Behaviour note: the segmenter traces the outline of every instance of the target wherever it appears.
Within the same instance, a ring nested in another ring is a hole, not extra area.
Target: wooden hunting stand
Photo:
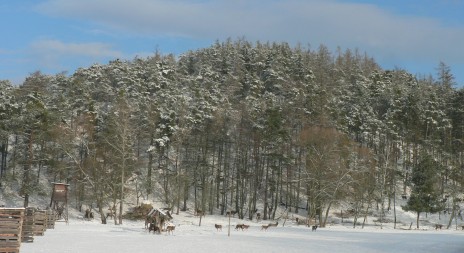
[[[68,223],[68,190],[69,184],[59,183],[53,183],[53,188],[50,206],[55,213],[56,213],[57,217],[58,220],[63,218],[66,223]]]

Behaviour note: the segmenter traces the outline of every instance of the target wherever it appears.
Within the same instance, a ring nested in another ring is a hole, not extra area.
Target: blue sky
[[[327,45],[334,53],[338,45],[342,48],[358,49],[373,57],[384,69],[403,68],[414,74],[435,75],[440,60],[450,67],[458,85],[462,87],[464,82],[464,0],[265,0],[33,0],[0,0],[0,27],[2,34],[0,41],[0,80],[9,80],[19,85],[27,75],[39,70],[46,74],[55,74],[65,71],[72,74],[78,67],[87,67],[94,63],[105,63],[116,58],[132,60],[135,56],[144,57],[151,55],[157,50],[164,54],[172,53],[177,54],[203,47],[208,47],[217,40],[234,39],[243,37],[250,41],[268,41],[287,42],[293,45],[298,43],[316,50],[320,44]]]

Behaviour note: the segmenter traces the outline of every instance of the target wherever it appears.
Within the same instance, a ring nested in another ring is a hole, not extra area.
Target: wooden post
[[[229,212],[229,216],[228,214],[229,218],[228,232],[228,236],[230,237],[230,228],[231,224],[230,223],[231,219],[231,215]]]
[[[393,203],[394,205],[394,229],[396,229],[396,225],[397,221],[396,216],[396,191],[394,191]]]

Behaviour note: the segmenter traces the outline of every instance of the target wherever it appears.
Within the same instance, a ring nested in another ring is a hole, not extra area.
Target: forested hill
[[[352,50],[331,52],[324,46],[311,50],[282,43],[254,43],[238,40],[217,43],[208,48],[187,52],[179,57],[157,54],[145,59],[137,58],[130,61],[115,60],[107,64],[82,68],[69,75],[62,74],[51,76],[38,73],[31,74],[21,86],[13,86],[7,81],[0,82],[0,116],[1,186],[3,194],[19,189],[26,206],[30,196],[49,194],[50,185],[39,182],[68,182],[71,186],[71,199],[74,206],[92,205],[101,211],[120,203],[124,210],[134,204],[119,200],[131,196],[160,199],[175,210],[186,208],[186,203],[194,203],[196,209],[212,212],[238,211],[241,217],[253,215],[252,210],[260,209],[265,218],[274,216],[277,205],[285,205],[291,212],[308,207],[310,217],[318,216],[322,225],[330,208],[343,206],[359,213],[375,207],[382,211],[392,208],[394,196],[404,194],[413,200],[426,197],[429,202],[410,203],[407,208],[418,212],[431,212],[440,209],[444,195],[455,204],[462,190],[463,177],[464,89],[456,89],[450,68],[444,62],[438,65],[438,79],[416,77],[404,70],[383,70],[371,57]]]

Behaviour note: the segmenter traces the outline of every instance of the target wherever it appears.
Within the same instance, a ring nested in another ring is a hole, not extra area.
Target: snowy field
[[[190,215],[174,215],[172,222],[176,227],[172,236],[164,232],[160,235],[146,232],[143,221],[124,221],[122,226],[113,224],[101,225],[98,220],[86,221],[79,217],[71,218],[68,224],[61,222],[56,223],[55,229],[48,229],[43,236],[36,236],[33,243],[22,243],[20,253],[96,253],[135,252],[133,253],[156,252],[168,253],[173,252],[204,253],[241,252],[253,253],[290,252],[308,252],[312,253],[343,252],[370,253],[383,252],[460,253],[464,253],[464,231],[454,229],[437,231],[433,229],[421,230],[411,230],[393,229],[386,226],[382,229],[376,225],[362,229],[339,225],[335,225],[312,232],[310,228],[299,226],[289,220],[282,226],[283,221],[276,227],[271,227],[266,231],[262,231],[260,223],[235,219],[231,220],[230,238],[227,230],[228,218],[219,216],[207,216],[202,219],[202,225],[198,226],[199,219]],[[249,224],[250,228],[246,231],[238,231],[234,229],[237,223]],[[223,225],[223,231],[217,231],[214,227],[215,222]]]

